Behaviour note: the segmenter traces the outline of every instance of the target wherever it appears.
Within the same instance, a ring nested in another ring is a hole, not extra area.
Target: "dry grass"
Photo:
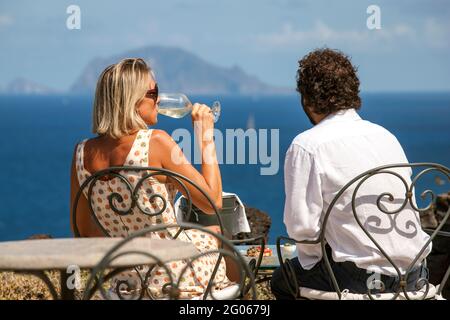
[[[51,300],[52,296],[44,283],[37,277],[30,275],[8,272],[0,272],[0,300]],[[256,285],[257,291],[257,300],[271,300],[275,297],[271,294],[269,282],[266,282]],[[46,273],[56,288],[60,287],[59,273],[55,271],[51,271]],[[83,285],[84,283],[85,285],[89,275],[88,272],[84,271],[81,276]],[[81,298],[81,292],[76,292],[76,297]],[[100,295],[96,294],[93,299],[100,299]]]
[[[52,296],[43,281],[36,277],[31,275],[21,274],[9,272],[2,272],[0,275],[0,300],[51,300]],[[47,272],[48,276],[55,286],[59,286],[59,276],[57,272]]]

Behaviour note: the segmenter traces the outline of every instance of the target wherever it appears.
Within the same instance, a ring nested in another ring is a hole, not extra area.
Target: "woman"
[[[118,63],[110,66],[103,71],[97,83],[93,112],[93,132],[97,134],[95,138],[83,141],[76,146],[73,156],[71,178],[71,208],[81,184],[92,174],[112,166],[147,166],[168,169],[191,179],[207,193],[220,210],[222,203],[222,183],[216,155],[215,144],[210,134],[214,125],[212,112],[205,104],[193,104],[192,119],[196,128],[201,130],[200,148],[202,156],[201,174],[190,164],[177,144],[165,131],[147,128],[157,123],[158,109],[158,88],[152,71],[142,59],[124,59]],[[91,200],[95,214],[101,225],[112,236],[127,236],[130,231],[138,230],[150,225],[176,223],[173,204],[177,190],[184,191],[178,184],[165,176],[157,176],[145,180],[145,184],[139,190],[138,200],[142,209],[150,213],[159,212],[163,207],[162,200],[148,201],[154,193],[164,197],[168,207],[158,216],[147,216],[135,207],[132,214],[120,218],[112,210],[108,203],[107,195],[113,192],[121,194],[124,200],[121,206],[125,209],[131,207],[130,195],[124,183],[118,178],[98,182],[93,187]],[[183,297],[191,298],[202,294],[216,262],[216,256],[208,255],[197,261],[193,271],[183,275],[180,289]],[[81,236],[86,237],[106,236],[91,218],[87,196],[87,188],[85,188],[78,204],[76,226]],[[187,230],[179,235],[178,239],[184,241],[192,241],[200,251],[217,248],[218,244],[213,237],[197,230]],[[205,197],[191,184],[186,183],[194,204],[203,211],[212,213],[213,209]],[[162,269],[155,269],[150,278],[149,287],[155,295],[161,295],[160,288],[169,279]],[[223,260],[215,279],[218,288],[229,285],[229,281],[225,274],[225,264]],[[143,172],[121,171],[134,188]],[[182,260],[170,265],[171,271],[177,276],[186,265]],[[165,238],[176,233],[172,228],[166,232],[152,233],[151,238]],[[129,273],[127,277],[136,278],[137,274]],[[212,226],[213,231],[219,232],[218,226]]]

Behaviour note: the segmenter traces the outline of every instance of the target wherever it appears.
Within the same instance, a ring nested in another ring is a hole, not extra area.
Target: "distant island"
[[[4,93],[16,95],[36,95],[53,94],[58,92],[51,88],[46,86],[24,78],[16,78],[10,82],[7,86],[0,91]]]
[[[116,55],[104,58],[95,58],[87,65],[70,89],[71,92],[80,93],[91,93],[93,94],[98,77],[104,68],[124,58],[138,57],[143,59],[149,63],[156,74],[157,80],[162,91],[179,92],[183,92],[189,94],[274,94],[293,93],[293,89],[276,87],[266,84],[255,77],[247,74],[238,66],[227,68],[216,66],[185,50],[173,47],[149,46],[142,48],[129,51]]]
[[[214,65],[187,51],[176,47],[148,46],[107,57],[97,57],[90,61],[68,90],[57,90],[25,78],[16,78],[4,87],[0,89],[0,93],[6,94],[29,95],[63,94],[69,92],[73,94],[94,94],[97,80],[101,72],[108,66],[119,61],[124,58],[130,58],[139,57],[148,62],[154,71],[161,91],[168,92],[182,92],[188,94],[248,94],[252,95],[291,94],[295,90],[291,88],[272,86],[247,73],[238,66],[226,68]]]

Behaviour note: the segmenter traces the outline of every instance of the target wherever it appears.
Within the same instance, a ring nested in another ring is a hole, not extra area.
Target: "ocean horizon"
[[[45,96],[0,95],[0,127],[4,131],[0,138],[0,163],[2,171],[0,218],[0,241],[24,239],[35,234],[49,234],[54,237],[71,237],[69,217],[70,165],[75,144],[85,138],[93,137],[91,130],[92,96],[58,94]],[[257,208],[269,214],[272,220],[269,240],[272,244],[278,235],[284,235],[283,215],[284,197],[283,172],[284,155],[293,138],[312,126],[300,107],[298,94],[274,96],[193,95],[190,101],[210,104],[215,100],[221,101],[222,113],[215,127],[224,133],[226,129],[279,129],[278,173],[274,175],[260,175],[261,169],[268,166],[260,164],[220,164],[224,191],[236,193],[246,205]],[[381,125],[393,133],[401,143],[410,162],[434,162],[450,167],[450,92],[413,93],[409,92],[362,93],[362,107],[359,112],[362,118]],[[185,128],[192,132],[191,118],[173,119],[159,115],[156,128],[165,130],[170,134],[176,129]],[[448,186],[436,186],[436,192],[448,191]]]

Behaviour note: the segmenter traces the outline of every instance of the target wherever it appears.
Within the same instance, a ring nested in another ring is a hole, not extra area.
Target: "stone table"
[[[71,238],[69,239],[53,239],[31,240],[4,242],[0,242],[0,271],[10,271],[33,274],[43,280],[49,289],[54,299],[74,299],[74,291],[66,286],[68,278],[72,273],[68,273],[69,266],[75,266],[81,269],[94,269],[108,253],[124,239],[120,238]],[[186,259],[199,253],[196,247],[191,243],[175,240],[153,239],[141,237],[133,239],[114,251],[114,255],[127,253],[111,261],[108,265],[111,269],[116,268],[132,267],[138,265],[150,265],[157,262],[153,257],[137,253],[142,252],[148,253],[156,257],[163,262]],[[60,271],[61,287],[59,296],[44,270],[56,270]]]

